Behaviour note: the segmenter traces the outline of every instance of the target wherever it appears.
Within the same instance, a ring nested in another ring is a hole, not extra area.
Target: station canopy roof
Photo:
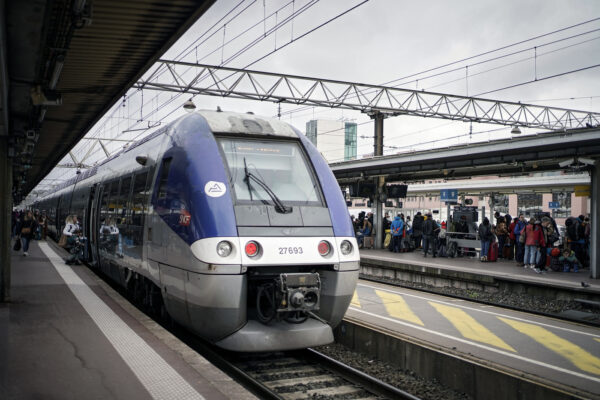
[[[210,6],[215,0],[171,0],[167,1],[145,0],[27,0],[4,2],[4,23],[5,27],[0,82],[2,93],[2,112],[0,118],[0,135],[9,135],[9,155],[13,157],[13,195],[17,202],[32,190],[126,91]]]

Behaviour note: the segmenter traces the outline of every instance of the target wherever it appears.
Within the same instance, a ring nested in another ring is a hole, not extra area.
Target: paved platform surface
[[[65,265],[61,258],[47,242],[32,242],[28,258],[15,252],[12,258],[12,275],[11,302],[0,304],[0,399],[178,399],[254,399],[255,397],[199,355],[132,306],[85,267]]]
[[[388,250],[380,250],[360,249],[361,260],[384,260],[392,262],[421,266],[433,267],[445,270],[465,272],[507,279],[512,279],[527,282],[545,283],[570,288],[578,288],[582,290],[600,293],[600,279],[591,278],[589,269],[580,270],[576,273],[572,272],[556,272],[550,271],[544,274],[537,274],[534,270],[517,266],[516,262],[499,259],[495,262],[481,262],[475,258],[467,257],[445,258],[428,256],[426,259],[421,251],[417,251],[405,253],[393,253]],[[582,282],[589,286],[583,289]]]
[[[476,363],[519,376],[582,398],[600,398],[600,329],[575,323],[471,302],[368,281],[360,280],[346,317],[347,321],[356,321],[442,352],[470,360]],[[381,351],[393,351],[388,348]]]

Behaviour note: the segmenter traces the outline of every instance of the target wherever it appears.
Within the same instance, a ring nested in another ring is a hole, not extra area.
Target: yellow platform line
[[[560,337],[546,329],[537,325],[521,322],[506,318],[498,317],[499,319],[518,331],[530,337],[534,340],[550,350],[564,357],[574,364],[579,369],[596,375],[600,375],[600,358],[596,357],[584,349]]]
[[[355,290],[351,301],[351,305],[356,306],[354,307],[362,308],[360,302],[358,295],[356,290]]]
[[[454,326],[465,338],[490,345],[513,352],[516,352],[514,348],[509,345],[483,325],[478,322],[463,310],[459,308],[433,302],[428,302],[432,306]]]
[[[425,325],[423,323],[418,316],[414,314],[402,296],[384,291],[375,290],[376,295],[381,299],[389,315],[392,317],[423,326]]]
[[[598,341],[599,342],[600,342],[600,338],[594,338],[594,340]]]

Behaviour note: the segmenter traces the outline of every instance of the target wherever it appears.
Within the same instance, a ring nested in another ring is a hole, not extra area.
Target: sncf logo
[[[191,214],[186,210],[182,209],[180,212],[179,221],[179,225],[184,226],[189,226],[191,221]]]
[[[208,181],[205,185],[204,190],[205,194],[210,197],[219,197],[223,196],[226,192],[226,187],[224,183],[220,182],[212,181]]]

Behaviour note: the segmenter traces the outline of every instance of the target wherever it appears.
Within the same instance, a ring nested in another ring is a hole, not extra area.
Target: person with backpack
[[[549,247],[551,248],[554,241],[555,236],[553,228],[550,222],[550,217],[544,216],[541,221],[541,226],[542,234],[544,241],[545,245],[540,247],[540,256],[538,260],[534,269],[535,273],[546,273],[546,262],[548,257],[549,251]]]
[[[484,262],[487,261],[490,244],[493,238],[492,228],[489,219],[485,216],[482,222],[479,226],[478,231],[481,245],[480,256],[480,261]]]
[[[565,221],[567,241],[567,248],[568,248],[575,252],[577,259],[581,261],[584,260],[585,254],[585,227],[583,224],[584,217],[585,216],[581,215],[577,217],[570,217]]]
[[[392,242],[393,243],[392,247],[394,253],[398,253],[401,249],[401,243],[404,227],[404,222],[399,213],[394,219],[391,224]]]
[[[524,215],[520,214],[518,219],[515,225],[513,232],[515,236],[515,258],[518,266],[524,266],[524,256],[525,242],[525,238],[521,239],[521,234],[524,230],[526,225]]]

